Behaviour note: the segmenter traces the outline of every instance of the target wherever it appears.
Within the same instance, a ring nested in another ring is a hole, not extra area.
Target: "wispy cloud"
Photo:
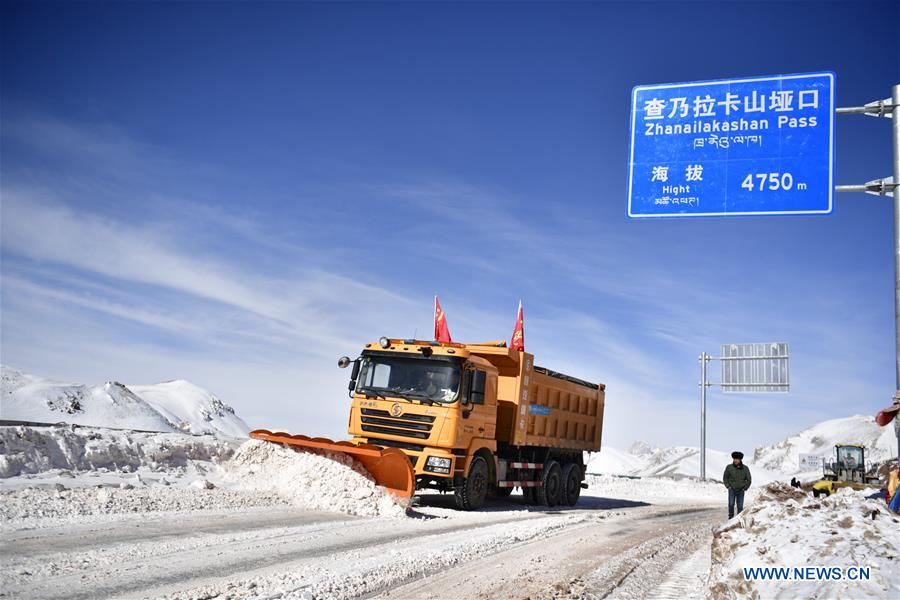
[[[383,334],[428,336],[431,292],[440,292],[455,338],[474,341],[509,336],[518,298],[526,302],[526,340],[542,364],[609,385],[607,441],[624,446],[637,437],[658,443],[693,443],[696,436],[696,355],[703,350],[715,353],[720,342],[787,339],[816,357],[798,351],[794,364],[795,392],[789,397],[721,401],[710,409],[717,423],[754,424],[743,439],[769,441],[809,424],[809,419],[850,413],[844,398],[877,395],[872,366],[846,350],[872,345],[879,320],[862,314],[824,327],[855,304],[836,284],[811,302],[802,296],[802,282],[779,298],[760,298],[729,280],[723,261],[710,256],[702,266],[657,260],[647,236],[619,223],[584,223],[562,210],[540,210],[538,202],[499,189],[431,178],[402,182],[317,184],[315,197],[325,205],[352,205],[352,220],[313,204],[302,222],[289,222],[234,197],[228,188],[194,195],[196,177],[233,181],[215,168],[168,157],[163,150],[131,141],[120,130],[32,118],[3,132],[45,160],[22,161],[5,170],[2,184],[3,360],[37,372],[72,379],[102,376],[137,379],[188,377],[210,387],[253,419],[338,436],[345,422],[344,374],[334,368],[334,359]],[[782,423],[766,427],[764,407],[781,406]],[[711,443],[732,441],[711,429]],[[816,319],[801,319],[804,310],[814,311]]]

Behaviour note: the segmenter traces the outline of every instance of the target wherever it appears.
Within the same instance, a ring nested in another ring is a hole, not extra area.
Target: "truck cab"
[[[468,469],[472,457],[479,451],[493,453],[496,449],[497,368],[483,358],[472,355],[464,346],[405,340],[384,339],[378,343],[367,344],[358,360],[359,366],[352,392],[353,400],[348,428],[353,442],[397,448],[406,453],[415,470],[417,488],[432,488],[452,492],[454,479],[459,483]]]

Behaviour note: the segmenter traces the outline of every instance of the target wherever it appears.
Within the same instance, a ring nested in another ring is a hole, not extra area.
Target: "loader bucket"
[[[359,461],[372,476],[377,484],[398,496],[408,498],[413,495],[415,488],[415,476],[411,462],[401,450],[389,447],[385,448],[367,444],[356,444],[346,441],[336,442],[326,438],[312,438],[302,435],[293,435],[283,432],[272,432],[262,429],[249,432],[252,438],[304,448],[309,448],[347,454]]]

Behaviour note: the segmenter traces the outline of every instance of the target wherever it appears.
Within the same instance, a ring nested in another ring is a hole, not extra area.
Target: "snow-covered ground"
[[[872,492],[862,492],[844,488],[831,496],[819,499],[783,484],[771,484],[737,516],[716,531],[712,548],[712,566],[709,582],[713,598],[900,598],[900,518],[888,510],[884,501],[879,498],[869,498]],[[839,567],[844,573],[850,567],[869,567],[870,578],[863,580],[747,580],[741,569],[754,567]]]
[[[565,570],[555,568],[529,579],[534,598],[564,578],[591,577],[575,585],[579,589],[608,589],[643,556],[653,554],[659,567],[680,559],[679,549],[693,548],[720,514],[721,486],[682,480],[593,477],[578,506],[549,509],[526,505],[518,494],[506,500],[491,500],[482,512],[458,512],[451,496],[423,494],[410,507],[378,488],[346,457],[300,452],[269,443],[170,433],[143,433],[70,426],[46,427],[0,426],[0,460],[6,476],[0,480],[0,531],[5,549],[0,581],[6,596],[51,598],[140,597],[203,598],[220,597],[350,598],[404,588],[403,597],[446,597],[440,576],[455,569],[478,568],[479,576],[452,578],[458,583],[501,585],[501,580],[484,574],[507,568],[510,552],[540,570],[547,552],[567,556]],[[605,567],[593,574],[599,559]],[[632,580],[638,590],[647,582]],[[587,563],[576,559],[584,551]]]
[[[0,419],[9,420],[56,423],[61,422],[112,428],[217,435],[231,437],[246,437],[249,427],[235,414],[234,410],[209,391],[183,380],[171,381],[153,385],[126,385],[113,381],[98,385],[57,382],[21,372],[3,364],[1,376]]]
[[[884,454],[884,429],[873,430],[864,416],[822,423],[748,457],[754,478],[745,513],[724,526],[727,492],[719,481],[699,481],[699,451],[689,447],[657,448],[638,442],[627,452],[608,448],[590,457],[588,487],[576,508],[528,506],[518,493],[506,500],[490,500],[483,510],[470,513],[455,510],[452,496],[426,492],[405,503],[376,486],[364,470],[347,456],[305,452],[240,437],[248,429],[236,415],[208,392],[181,380],[149,386],[58,384],[3,368],[3,419],[90,422],[162,430],[158,433],[69,424],[49,427],[0,426],[0,534],[5,552],[0,577],[4,596],[60,598],[131,597],[207,598],[212,597],[350,598],[377,595],[394,598],[493,597],[618,598],[895,597],[900,590],[888,587],[898,562],[897,518],[886,513],[884,503],[847,490],[819,502],[789,487],[764,488],[766,481],[789,478],[797,453],[829,452],[838,441],[871,444],[871,458]],[[791,585],[743,581],[740,567],[804,565],[870,566],[871,581]],[[708,451],[707,472],[715,479],[731,459],[727,452]]]
[[[505,500],[491,500],[481,512],[457,512],[451,496],[422,494],[409,506],[376,487],[348,457],[306,453],[263,442],[173,433],[146,433],[74,426],[40,427],[0,426],[0,533],[5,551],[0,580],[6,596],[56,598],[135,597],[207,598],[212,597],[352,598],[377,594],[392,598],[495,597],[562,598],[703,597],[711,563],[715,598],[753,594],[733,576],[743,566],[757,566],[759,557],[802,561],[851,560],[889,573],[888,554],[897,559],[896,546],[883,541],[897,521],[885,513],[882,503],[844,492],[820,503],[798,494],[795,504],[753,500],[759,486],[748,495],[748,510],[717,533],[716,551],[710,555],[711,531],[724,522],[726,493],[721,483],[686,477],[628,477],[591,474],[578,506],[549,509],[526,505],[518,493]],[[809,554],[785,551],[795,533],[811,539]],[[824,583],[810,595],[857,597],[845,583],[837,595]],[[864,598],[891,597],[882,582],[861,589]],[[845,535],[840,543],[832,541],[832,529]],[[864,519],[874,509],[878,514],[873,524]],[[822,510],[805,522],[817,502]],[[841,501],[830,514],[823,509]]]

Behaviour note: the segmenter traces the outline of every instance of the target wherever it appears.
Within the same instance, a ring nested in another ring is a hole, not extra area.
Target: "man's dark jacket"
[[[732,463],[727,465],[723,477],[723,484],[729,489],[736,491],[745,491],[751,486],[751,476],[749,468],[745,465],[736,466]]]

